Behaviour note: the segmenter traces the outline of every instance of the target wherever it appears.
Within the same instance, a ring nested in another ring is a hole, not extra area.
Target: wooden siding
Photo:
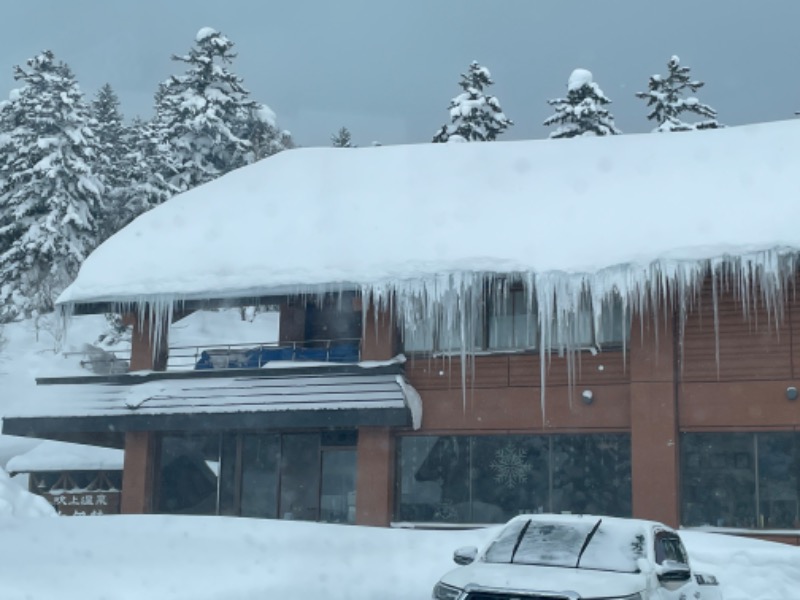
[[[793,377],[793,341],[792,314],[797,308],[791,304],[786,307],[783,319],[779,324],[770,319],[763,306],[745,316],[741,302],[735,299],[732,293],[723,294],[718,304],[719,329],[715,330],[714,310],[710,286],[706,286],[700,298],[698,305],[687,318],[684,334],[680,378],[686,382],[762,380],[786,379]],[[718,331],[719,343],[719,364],[717,360],[716,340]]]
[[[628,430],[630,422],[630,402],[628,386],[624,385],[593,386],[594,401],[588,406],[580,398],[581,387],[570,389],[567,385],[548,388],[543,421],[540,388],[468,388],[465,395],[460,390],[429,390],[425,392],[422,429],[426,432],[447,431],[501,432],[506,431],[553,431]]]
[[[522,354],[502,354],[479,356],[467,359],[466,380],[468,388],[537,387],[541,386],[541,374],[540,355],[526,353]],[[410,359],[406,366],[407,377],[418,390],[457,390],[460,396],[462,383],[461,360],[460,356],[436,357],[417,356]],[[604,385],[626,383],[629,379],[626,363],[626,357],[620,349],[595,354],[580,352],[575,355],[573,384],[578,385]],[[569,384],[567,359],[554,354],[546,358],[546,385],[551,386],[565,386]]]

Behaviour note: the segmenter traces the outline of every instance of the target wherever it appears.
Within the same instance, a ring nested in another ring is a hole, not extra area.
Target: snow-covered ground
[[[109,516],[78,518],[0,518],[0,596],[5,600],[142,600],[262,600],[266,598],[352,600],[426,600],[439,577],[452,567],[452,551],[459,546],[483,544],[492,530],[452,531],[403,530],[282,521],[213,517]],[[696,569],[718,574],[726,600],[780,600],[800,598],[800,548],[705,533],[684,533]]]

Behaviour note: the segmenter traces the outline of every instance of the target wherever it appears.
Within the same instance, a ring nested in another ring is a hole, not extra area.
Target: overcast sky
[[[540,123],[550,114],[546,99],[563,95],[570,72],[577,67],[588,68],[608,96],[618,126],[626,133],[650,131],[644,102],[632,95],[646,88],[649,75],[665,72],[669,56],[677,54],[695,77],[707,83],[697,96],[718,110],[720,122],[731,125],[791,118],[800,107],[800,44],[797,31],[800,22],[799,0],[493,0],[27,0],[3,3],[4,34],[0,42],[2,98],[15,86],[11,67],[48,48],[73,68],[87,97],[108,81],[119,94],[126,117],[152,115],[152,94],[160,81],[182,69],[168,57],[189,50],[200,27],[215,27],[235,42],[239,56],[233,66],[257,100],[268,104],[301,146],[328,144],[330,135],[343,125],[349,127],[357,144],[428,142],[447,117],[447,102],[458,93],[459,76],[473,59],[489,67],[496,83],[491,89],[515,124],[502,139],[542,138],[549,133]]]

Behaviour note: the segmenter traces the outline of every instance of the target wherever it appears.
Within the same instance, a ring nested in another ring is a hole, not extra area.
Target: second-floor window
[[[420,311],[404,323],[404,346],[406,352],[449,352],[460,351],[466,340],[466,349],[500,351],[555,349],[566,346],[582,348],[599,348],[620,345],[629,337],[629,315],[624,314],[621,298],[615,297],[603,304],[597,325],[590,298],[586,295],[577,312],[564,319],[554,320],[549,330],[542,330],[535,301],[531,302],[523,290],[511,290],[506,294],[489,300],[482,304],[483,310],[474,311],[470,322],[462,324],[461,316],[457,316],[450,322],[439,312],[433,320]]]

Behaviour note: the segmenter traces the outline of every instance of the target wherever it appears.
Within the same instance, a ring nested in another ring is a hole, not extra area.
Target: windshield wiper
[[[516,554],[524,536],[531,523],[531,518],[525,524],[518,535],[513,549],[511,554],[510,563],[513,563]]]
[[[593,537],[599,528],[600,524],[602,523],[602,519],[599,519],[587,536],[582,546],[578,555],[576,563],[575,568],[579,568],[581,558]]]

